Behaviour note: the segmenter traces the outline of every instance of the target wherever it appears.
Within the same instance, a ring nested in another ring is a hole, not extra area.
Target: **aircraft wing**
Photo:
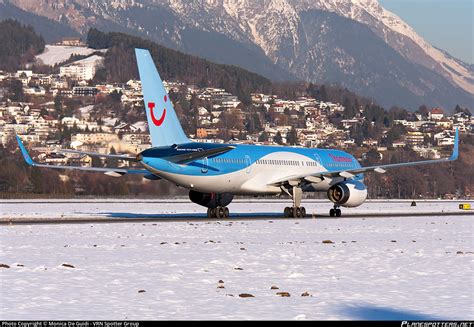
[[[56,169],[65,169],[76,170],[91,171],[102,172],[107,175],[115,177],[119,177],[126,174],[143,174],[148,175],[151,173],[145,169],[129,169],[109,167],[91,167],[73,166],[57,165],[41,164],[34,161],[32,159],[23,144],[20,138],[16,136],[21,152],[25,160],[29,165],[37,167],[44,167]]]
[[[227,152],[235,148],[235,146],[224,146],[213,149],[193,152],[182,154],[172,156],[163,158],[171,162],[178,164],[184,164],[215,155],[222,154]]]
[[[449,158],[445,158],[433,160],[427,160],[412,162],[408,162],[392,164],[378,165],[357,168],[337,171],[324,171],[313,174],[296,176],[294,175],[271,182],[270,185],[279,185],[283,183],[290,183],[303,180],[307,182],[316,182],[321,181],[326,177],[330,178],[341,177],[349,179],[353,178],[358,174],[370,172],[385,173],[387,169],[413,166],[446,162],[454,161],[458,158],[459,152],[459,133],[456,128],[453,152]]]
[[[59,149],[54,151],[57,151],[55,152],[68,153],[72,153],[88,155],[94,157],[114,158],[115,159],[131,161],[138,162],[137,158],[124,155],[112,154],[103,154],[92,152],[88,152],[75,150],[67,149]]]

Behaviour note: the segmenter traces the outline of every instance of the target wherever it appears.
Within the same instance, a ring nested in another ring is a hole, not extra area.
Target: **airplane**
[[[41,164],[32,160],[18,135],[17,140],[24,159],[30,166],[60,169],[71,169],[87,171],[102,172],[110,176],[118,177],[128,174],[139,174],[150,180],[164,179],[189,190],[189,198],[193,202],[207,208],[207,217],[212,218],[229,218],[228,206],[236,195],[256,196],[263,195],[289,195],[293,202],[291,207],[285,207],[283,211],[284,217],[298,218],[306,216],[306,209],[301,206],[303,192],[325,192],[333,207],[328,214],[332,217],[341,217],[341,207],[358,207],[367,199],[367,188],[364,182],[364,173],[384,173],[389,169],[401,167],[448,162],[458,159],[459,136],[456,128],[453,152],[449,158],[362,167],[355,157],[341,150],[282,146],[272,146],[237,144],[198,143],[190,140],[184,132],[149,51],[145,49],[135,49],[152,147],[141,152],[135,157],[116,154],[105,154],[64,149],[59,151],[99,157],[126,160],[139,163],[143,168],[132,169],[108,167],[90,167]]]

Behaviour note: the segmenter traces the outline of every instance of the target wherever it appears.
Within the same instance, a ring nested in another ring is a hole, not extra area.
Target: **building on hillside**
[[[198,128],[196,132],[196,137],[199,139],[204,139],[208,137],[216,137],[219,133],[219,129],[214,128]]]
[[[60,40],[62,41],[57,42],[56,45],[69,46],[74,46],[81,47],[86,45],[81,41],[82,40],[78,37],[65,37]]]
[[[77,141],[82,143],[85,144],[90,144],[105,143],[118,142],[119,140],[117,134],[113,133],[79,133],[71,136],[71,142]]]
[[[33,87],[28,87],[24,88],[24,93],[30,95],[44,95],[46,94],[46,90],[41,86],[31,86]]]
[[[428,117],[431,120],[440,120],[444,118],[444,113],[442,109],[438,108],[434,108],[429,112]]]
[[[415,145],[423,144],[424,142],[424,134],[420,132],[408,132],[408,134],[406,136],[405,140],[407,144],[412,146]]]
[[[94,55],[93,56],[80,60],[74,62],[64,66],[60,67],[60,76],[68,77],[74,80],[82,81],[83,80],[90,80],[94,77],[96,70],[98,66],[102,65],[104,59],[100,56]]]
[[[446,131],[446,129],[444,132],[438,133],[434,135],[434,139],[438,146],[454,145],[454,133],[450,131]]]
[[[73,87],[72,94],[75,96],[94,96],[98,94],[99,92],[99,91],[96,87],[84,86],[75,86],[77,87]]]
[[[444,129],[451,129],[453,125],[453,123],[452,121],[445,118],[443,119],[437,120],[436,123],[437,126]]]

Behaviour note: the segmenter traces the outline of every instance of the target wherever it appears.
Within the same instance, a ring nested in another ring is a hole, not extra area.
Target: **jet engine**
[[[346,181],[334,185],[329,188],[327,193],[329,200],[338,205],[346,207],[356,207],[362,204],[366,200],[367,196],[367,190],[366,186],[362,182],[356,181]]]
[[[203,193],[192,190],[190,190],[189,195],[190,200],[195,203],[208,208],[224,207],[231,203],[233,199],[234,195],[226,193],[219,194],[215,193]]]

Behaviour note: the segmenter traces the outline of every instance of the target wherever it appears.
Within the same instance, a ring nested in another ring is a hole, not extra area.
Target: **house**
[[[68,163],[68,159],[64,154],[54,153],[48,153],[50,154],[46,154],[43,159],[45,163],[50,164],[60,164],[65,165]]]
[[[356,124],[360,123],[359,119],[343,119],[345,120],[341,120],[342,125],[343,123],[344,128],[348,129],[353,126],[358,125]]]
[[[207,128],[198,128],[196,132],[196,137],[200,139],[201,139],[209,137],[216,137],[219,133],[219,129]]]
[[[15,74],[15,78],[16,78],[22,82],[23,86],[27,86],[31,79],[33,75],[33,72],[30,70],[18,70]]]
[[[453,145],[454,145],[454,133],[445,130],[444,132],[438,133],[434,135],[435,142],[436,142],[438,146]]]
[[[43,118],[46,124],[50,127],[56,127],[59,123],[59,121],[55,118],[49,115],[44,115]]]
[[[411,146],[420,144],[424,143],[424,134],[420,132],[408,132],[408,133],[405,138],[406,143]]]
[[[34,86],[30,87],[24,88],[24,92],[25,94],[34,95],[44,95],[46,94],[46,90],[41,86]]]
[[[396,141],[398,142],[393,142],[392,145],[393,148],[402,148],[406,146],[406,143],[402,141]]]
[[[428,117],[431,120],[439,120],[444,118],[444,113],[442,109],[440,108],[434,108],[429,112]]]
[[[120,133],[118,132],[125,133],[131,133],[138,132],[139,128],[137,126],[123,122],[118,125],[112,128],[115,133]]]
[[[82,86],[75,86],[77,87],[73,87],[72,94],[76,96],[95,96],[99,91],[96,87]]]
[[[452,121],[451,121],[447,119],[443,118],[443,119],[436,120],[436,126],[437,126],[444,129],[451,129],[453,125]]]
[[[82,143],[85,144],[90,144],[105,143],[118,142],[119,140],[117,134],[113,133],[79,133],[71,136],[71,142],[77,141]]]
[[[376,140],[371,139],[367,139],[365,140],[361,143],[367,146],[376,146],[378,145],[378,141]]]
[[[81,40],[79,37],[65,37],[60,40],[62,41],[57,42],[57,45],[68,46],[76,46],[78,47],[85,46],[85,45]]]
[[[63,117],[61,120],[61,124],[67,126],[69,128],[73,127],[75,124],[76,126],[80,124],[80,120],[77,118],[73,116],[74,117]]]

